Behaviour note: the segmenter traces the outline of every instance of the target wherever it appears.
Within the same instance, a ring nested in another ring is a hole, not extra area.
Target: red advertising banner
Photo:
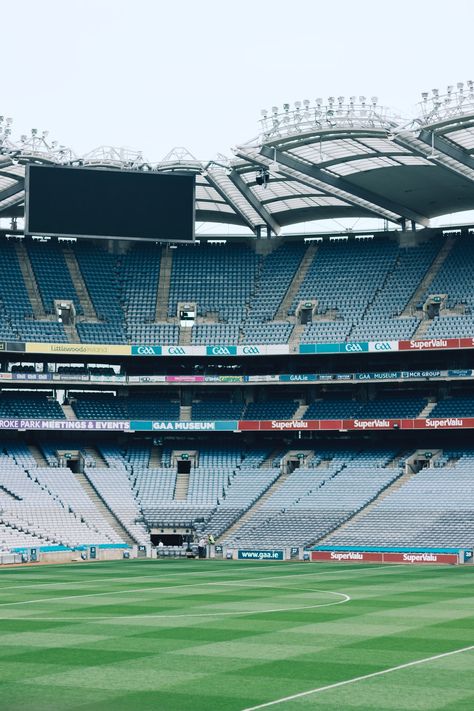
[[[345,551],[311,551],[311,561],[323,561],[346,562],[383,562],[383,554],[375,552]]]
[[[460,348],[460,339],[456,338],[430,338],[432,339],[416,340],[403,340],[398,342],[398,350],[416,350],[421,351],[425,350],[446,349]],[[470,342],[470,345],[463,347],[473,347],[472,339],[462,339]]]
[[[459,341],[459,347],[462,348],[473,348],[474,346],[474,338],[460,338]]]
[[[311,560],[317,562],[343,562],[362,563],[366,562],[420,564],[447,564],[456,565],[459,557],[455,554],[445,554],[425,552],[407,553],[391,553],[356,551],[336,551],[311,551]]]
[[[362,430],[395,429],[400,428],[401,420],[397,419],[375,418],[370,419],[343,420],[344,429],[353,430]]]
[[[240,420],[237,427],[241,431],[249,430],[278,431],[303,431],[307,430],[346,431],[366,431],[399,429],[403,430],[420,429],[426,430],[449,429],[474,429],[474,417],[445,417],[443,418],[409,419],[397,419],[381,418],[346,420],[280,420],[254,421]]]
[[[450,554],[428,553],[422,552],[424,553],[383,553],[383,561],[387,563],[399,563],[422,564],[450,564],[454,565],[458,563],[458,556],[455,554]]]
[[[238,429],[241,430],[258,430],[260,429],[260,425],[261,423],[259,421],[241,420],[238,423]]]
[[[340,430],[344,429],[344,424],[343,420],[319,420],[319,430]]]
[[[449,429],[472,428],[474,427],[474,418],[452,417],[445,417],[441,418],[436,418],[416,419],[412,421],[414,429]]]

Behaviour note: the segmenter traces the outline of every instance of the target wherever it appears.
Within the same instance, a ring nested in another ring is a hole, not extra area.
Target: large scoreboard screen
[[[163,173],[77,167],[48,166],[29,164],[26,173],[25,233],[30,235],[72,237],[112,238],[182,242],[194,241],[195,205],[195,179],[193,174]]]

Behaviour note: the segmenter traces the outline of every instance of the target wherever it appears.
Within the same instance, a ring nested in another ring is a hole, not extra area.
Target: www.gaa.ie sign
[[[253,560],[284,560],[284,550],[238,550],[238,559]]]

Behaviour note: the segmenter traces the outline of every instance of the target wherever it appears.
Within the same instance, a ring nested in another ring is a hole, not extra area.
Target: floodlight
[[[283,110],[284,108],[285,112],[288,112],[290,108],[290,104],[288,103],[284,103],[283,106]]]
[[[372,96],[371,99],[373,105],[376,106],[378,102],[378,97],[376,96]]]
[[[426,102],[428,99],[428,92],[423,92],[422,95],[422,99]]]

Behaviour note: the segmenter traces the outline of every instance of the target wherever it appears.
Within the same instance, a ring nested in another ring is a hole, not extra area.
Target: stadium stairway
[[[420,418],[425,418],[429,417],[430,414],[436,405],[437,404],[436,400],[432,400],[427,402],[427,403],[418,416]]]
[[[28,254],[23,242],[17,242],[15,245],[15,249],[18,261],[28,296],[31,303],[34,316],[36,320],[46,319],[47,317],[40,294],[38,286]]]
[[[189,488],[190,476],[189,472],[187,473],[179,472],[176,476],[175,490],[174,491],[173,500],[182,502],[187,500],[188,492]]]
[[[413,316],[416,312],[416,305],[422,298],[426,291],[437,275],[450,253],[455,243],[455,239],[452,237],[448,237],[442,247],[433,261],[429,269],[421,282],[414,292],[412,296],[401,314],[401,318]]]
[[[82,308],[84,317],[88,320],[98,321],[96,313],[85,284],[76,256],[71,248],[67,248],[63,250],[64,258]]]
[[[232,534],[240,528],[249,519],[258,511],[268,498],[269,498],[284,484],[290,473],[281,471],[280,475],[275,480],[263,494],[260,498],[256,500],[254,504],[226,530],[220,534],[217,540],[219,542],[232,536]],[[266,463],[264,462],[262,466]]]
[[[160,265],[160,269],[157,290],[156,311],[155,320],[158,323],[168,321],[168,307],[172,265],[172,249],[166,248],[162,249]]]
[[[192,329],[190,328],[180,328],[179,335],[179,345],[191,345],[192,340]]]
[[[180,406],[180,415],[179,419],[182,421],[189,421],[193,418],[191,418],[192,406]]]
[[[297,420],[299,420],[303,418],[306,411],[308,407],[308,405],[304,404],[300,404],[293,416],[292,419]]]
[[[335,533],[339,533],[359,519],[364,517],[369,511],[379,505],[381,501],[406,484],[417,472],[405,466],[405,471],[401,470],[401,475],[391,482],[388,486],[383,489],[364,507],[358,511],[352,516],[348,518],[339,526],[335,528],[317,541],[317,545],[326,543]],[[398,466],[398,462],[407,459],[407,452],[403,455],[398,455],[397,458],[387,465],[388,467],[393,466]]]
[[[85,474],[79,473],[75,473],[74,475],[77,481],[100,514],[117,534],[118,540],[122,540],[130,545],[134,545],[138,542],[134,540],[127,531],[113,514],[91,484]]]
[[[316,242],[312,242],[308,247],[293,280],[290,285],[274,317],[274,321],[282,321],[288,319],[288,312],[299,289],[306,275],[309,268],[315,257],[319,244]]]
[[[301,340],[301,337],[307,326],[299,324],[300,325],[295,325],[290,335],[288,342],[291,350],[295,347],[299,345]]]
[[[61,407],[63,411],[66,418],[66,419],[71,420],[76,420],[78,419],[73,409],[70,405],[63,404]]]
[[[28,448],[31,454],[36,462],[38,467],[48,467],[48,463],[38,446],[30,444]]]
[[[151,451],[148,465],[149,469],[156,469],[161,468],[162,464],[162,448],[157,446],[158,445],[153,445]],[[182,417],[179,418],[182,419]]]
[[[274,466],[273,462],[277,457],[277,456],[281,454],[281,448],[279,447],[270,452],[264,461],[261,463],[260,468],[270,468]]]
[[[83,450],[86,456],[86,459],[90,460],[94,462],[94,466],[99,467],[107,467],[109,466],[106,460],[102,455],[99,450],[95,448],[90,446],[86,446]]]

